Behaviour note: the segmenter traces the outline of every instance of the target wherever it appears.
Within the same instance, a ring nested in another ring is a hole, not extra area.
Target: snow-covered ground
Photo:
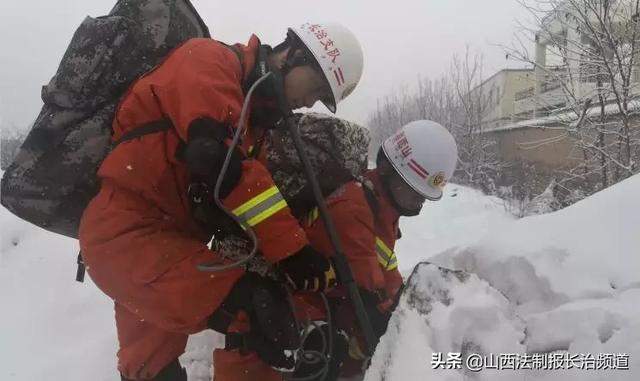
[[[480,378],[518,380],[562,380],[572,376],[578,379],[636,380],[640,375],[640,175],[628,180],[560,212],[517,220],[508,215],[499,201],[462,186],[450,185],[442,201],[428,204],[421,216],[401,220],[403,236],[396,247],[401,269],[407,276],[418,262],[425,260],[472,273],[463,278],[429,265],[422,266],[415,275],[377,351],[368,379],[405,380],[421,379],[455,380]],[[41,230],[19,220],[2,208],[0,212],[1,239],[0,272],[0,380],[81,380],[116,381],[115,354],[117,347],[112,303],[87,279],[83,285],[74,281],[77,242]],[[628,371],[513,371],[465,373],[461,370],[431,369],[432,352],[453,352],[506,353],[545,352],[549,351],[576,353],[625,353],[630,355]],[[188,369],[190,380],[208,380],[211,370],[211,349],[221,343],[221,338],[212,332],[190,337],[187,353],[181,359]],[[416,295],[438,295],[430,300],[420,300]]]

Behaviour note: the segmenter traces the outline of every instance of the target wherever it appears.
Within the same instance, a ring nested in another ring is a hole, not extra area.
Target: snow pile
[[[373,365],[367,373],[366,381],[385,380],[411,380],[430,379],[463,380],[464,375],[450,370],[449,366],[462,369],[468,355],[496,353],[507,350],[512,353],[520,353],[525,350],[521,342],[524,338],[524,324],[516,315],[509,301],[497,291],[473,274],[446,270],[425,262],[417,266],[407,283],[407,288],[373,358]],[[502,373],[495,371],[485,371],[473,375],[476,379],[497,380],[512,380],[515,373]],[[448,353],[460,353],[459,361],[449,361]],[[443,358],[431,358],[436,353],[442,354]]]
[[[509,226],[516,219],[505,210],[504,201],[498,198],[485,195],[480,191],[455,184],[451,184],[446,188],[442,200],[435,202],[427,201],[420,215],[415,217],[399,219],[402,236],[396,243],[395,250],[398,256],[400,271],[407,276],[416,264],[437,254],[448,250],[471,245],[486,236],[490,227]]]
[[[526,379],[547,380],[573,379],[580,380],[637,380],[640,373],[640,333],[640,196],[640,176],[638,175],[558,212],[511,221],[486,213],[483,225],[468,224],[467,228],[483,230],[482,237],[472,244],[465,231],[455,229],[461,239],[459,247],[448,246],[439,255],[419,249],[418,241],[412,244],[415,251],[407,252],[402,244],[396,249],[403,270],[426,258],[442,266],[469,272],[493,287],[506,297],[525,324],[522,353],[590,354],[594,356],[616,354],[628,355],[628,370],[527,370]],[[370,372],[374,380],[385,369],[399,369],[391,379],[423,379],[422,374],[433,374],[430,362],[432,352],[446,351],[463,352],[463,342],[444,339],[444,346],[439,338],[442,332],[457,327],[450,321],[438,326],[435,310],[416,318],[408,305],[401,306],[393,318],[401,333],[407,327],[414,327],[418,318],[423,323],[422,334],[401,336],[388,332],[382,343],[397,340],[394,344],[408,358],[401,361],[398,356],[375,361]],[[504,336],[504,347],[492,348],[494,354],[514,352],[511,332],[513,324],[506,324],[495,333]],[[436,379],[459,379],[462,370],[437,375]],[[450,227],[445,216],[436,215],[445,230]],[[436,242],[433,246],[428,239],[421,242],[423,247],[441,246]],[[483,298],[478,285],[477,294],[469,294],[470,298]],[[475,327],[462,329],[474,331],[481,330],[482,323]],[[405,350],[403,348],[418,348],[421,344],[423,349]],[[624,360],[617,365],[625,367]],[[476,232],[468,231],[475,238]],[[476,214],[472,210],[469,219]]]

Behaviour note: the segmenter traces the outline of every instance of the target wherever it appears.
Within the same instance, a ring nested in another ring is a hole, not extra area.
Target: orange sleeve
[[[232,51],[216,41],[208,39],[191,39],[177,49],[154,74],[155,79],[151,85],[151,89],[164,113],[172,122],[181,138],[186,141],[188,128],[191,122],[198,118],[210,118],[235,128],[241,109],[244,98],[241,85],[242,78],[241,69],[237,56]]]
[[[247,159],[243,161],[243,167],[241,180],[234,190],[223,201],[224,205],[243,221],[252,227],[259,241],[259,248],[265,258],[273,264],[295,253],[308,243],[306,232],[300,227],[298,220],[292,215],[288,206],[279,192],[268,171],[261,163],[256,160]]]
[[[329,212],[332,218],[357,284],[365,289],[373,291],[385,288],[385,279],[378,262],[375,250],[375,235],[373,226],[373,217],[364,197],[362,200],[344,199],[328,203]],[[324,227],[323,223],[319,217],[306,233],[313,247],[329,256],[335,252]]]
[[[192,121],[199,118],[210,118],[229,126],[235,128],[240,114],[244,97],[241,86],[242,77],[241,68],[236,55],[230,49],[215,41],[207,39],[192,39],[180,47],[161,67],[167,74],[157,73],[153,91],[166,115],[171,119],[181,139],[186,141],[188,128]],[[258,237],[260,250],[267,260],[274,263],[300,250],[307,242],[306,235],[286,205],[267,218],[252,226]],[[254,160],[244,160],[243,165],[243,175],[237,186],[224,202],[233,210],[247,203],[274,185],[271,175],[262,164]]]

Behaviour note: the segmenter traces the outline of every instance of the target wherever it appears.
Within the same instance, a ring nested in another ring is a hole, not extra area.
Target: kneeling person
[[[376,336],[380,337],[386,330],[388,321],[399,296],[403,283],[394,249],[395,243],[400,237],[399,216],[415,216],[419,214],[425,200],[437,201],[442,197],[444,187],[453,174],[457,160],[457,148],[454,138],[443,126],[431,121],[419,120],[407,124],[383,143],[378,152],[375,169],[367,171],[362,181],[353,181],[342,186],[327,199],[327,205],[357,283]],[[346,290],[339,287],[329,294],[336,321],[336,328],[344,332],[349,339],[348,353],[339,372],[341,377],[362,376],[365,357],[362,336],[351,304],[348,299]],[[312,246],[327,256],[333,255],[334,249],[316,209],[310,213],[305,231]]]

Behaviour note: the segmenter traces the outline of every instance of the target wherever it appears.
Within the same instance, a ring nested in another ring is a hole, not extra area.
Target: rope
[[[327,320],[327,324],[329,333],[328,338],[318,322],[310,321],[302,329],[296,318],[296,323],[299,331],[303,333],[300,340],[301,344],[296,351],[296,361],[294,369],[292,373],[304,364],[315,365],[313,364],[323,363],[321,369],[311,375],[299,377],[288,376],[284,375],[287,380],[292,381],[320,381],[325,379],[329,370],[329,365],[333,351],[333,327],[331,310],[326,296],[322,293],[320,293],[325,308]],[[321,336],[322,342],[322,348],[320,351],[316,350],[305,350],[304,345],[305,341],[315,328]],[[288,299],[292,309],[294,309],[291,294],[287,288]]]
[[[242,221],[239,217],[233,214],[229,209],[225,207],[220,199],[219,194],[221,186],[230,163],[232,154],[239,142],[245,123],[247,109],[252,95],[257,86],[269,77],[273,73],[269,72],[258,79],[250,88],[245,98],[236,130],[232,141],[228,148],[226,156],[214,189],[214,200],[217,206],[222,210],[240,226],[243,226],[252,243],[252,248],[250,253],[236,262],[224,265],[220,265],[211,263],[207,264],[201,264],[197,266],[198,270],[205,272],[215,272],[227,270],[242,266],[254,258],[258,250],[258,239],[253,229]]]

